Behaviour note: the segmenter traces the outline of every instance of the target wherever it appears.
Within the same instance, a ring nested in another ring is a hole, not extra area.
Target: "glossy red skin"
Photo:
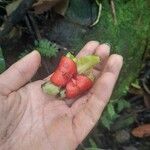
[[[69,98],[73,98],[79,95],[80,95],[80,89],[76,86],[78,85],[73,84],[75,83],[71,81],[66,85],[66,97]]]
[[[92,80],[91,80],[87,77],[83,75],[77,75],[76,77],[72,79],[68,84],[67,82],[66,89],[66,97],[69,98],[74,98],[80,95],[85,92],[91,88],[93,84]]]
[[[83,75],[77,75],[76,77],[77,85],[82,93],[83,92],[84,92],[88,90],[92,87],[93,83],[92,80],[87,77]]]
[[[64,76],[62,72],[58,70],[56,70],[53,74],[50,79],[52,83],[56,84],[55,85],[64,87],[67,83],[68,82],[68,78],[65,77],[67,76]]]
[[[74,61],[67,57],[63,56],[62,57],[59,64],[58,69],[64,73],[66,73],[70,75],[78,74],[77,73],[77,67]]]
[[[56,70],[53,74],[50,79],[52,83],[56,84],[55,85],[63,87],[66,86],[66,85],[71,79],[73,77],[77,74],[77,69],[76,65],[74,61],[67,57],[63,56],[61,59],[57,69]]]

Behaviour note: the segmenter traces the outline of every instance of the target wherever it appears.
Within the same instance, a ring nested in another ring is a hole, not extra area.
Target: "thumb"
[[[7,95],[12,92],[18,89],[22,86],[26,84],[33,76],[36,72],[39,67],[41,60],[40,54],[36,51],[34,51],[32,52],[14,64],[8,69],[3,73],[0,76],[0,87],[2,94]]]

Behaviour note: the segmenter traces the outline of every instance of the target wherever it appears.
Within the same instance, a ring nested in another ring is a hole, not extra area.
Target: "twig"
[[[9,15],[5,23],[2,25],[0,33],[0,38],[1,38],[9,33],[13,27],[15,25],[23,18],[25,14],[32,4],[33,4],[34,0],[22,0],[22,1],[16,9],[15,12],[14,10],[10,16]]]
[[[41,40],[41,37],[39,29],[37,25],[33,16],[31,15],[33,14],[28,14],[29,19],[31,23],[32,28],[34,32],[35,36],[37,39],[37,40]]]
[[[150,90],[146,84],[145,81],[142,81],[143,87],[146,92],[150,95]]]
[[[31,24],[27,15],[25,17],[25,22],[28,29],[31,34],[34,35],[34,33],[32,29]]]
[[[112,14],[115,26],[117,24],[117,20],[115,7],[114,0],[110,0],[111,7],[112,11]]]
[[[102,8],[102,4],[97,0],[96,1],[96,3],[99,7],[98,14],[96,19],[92,25],[89,26],[93,27],[94,26],[99,22],[101,14]]]

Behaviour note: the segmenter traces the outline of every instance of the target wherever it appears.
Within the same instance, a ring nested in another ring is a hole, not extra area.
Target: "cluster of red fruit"
[[[65,89],[65,93],[67,98],[74,98],[85,92],[91,88],[93,84],[93,81],[91,79],[84,75],[80,74],[78,74],[77,70],[77,66],[75,62],[71,59],[65,56],[64,55],[61,59],[59,64],[56,70],[52,75],[50,78],[50,80],[53,84],[57,86]]]

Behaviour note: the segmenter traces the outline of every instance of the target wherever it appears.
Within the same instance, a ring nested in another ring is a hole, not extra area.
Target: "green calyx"
[[[50,95],[57,96],[55,95],[59,94],[60,90],[60,87],[54,85],[54,84],[48,82],[42,85],[42,90],[43,88],[44,93],[46,93]]]
[[[74,61],[75,62],[77,62],[77,58],[69,52],[68,52],[66,56],[67,57]]]
[[[80,58],[77,58],[74,56],[69,52],[70,53],[67,53],[66,57],[67,57],[71,59],[75,62],[77,66],[77,70],[78,74],[83,74],[90,78],[92,80],[94,80],[94,76],[92,71],[93,67],[99,63],[100,63],[100,59],[99,56],[94,55],[90,55],[84,56]]]
[[[78,59],[77,60],[77,70],[79,74],[86,74],[89,70],[93,70],[92,69],[96,64],[100,63],[100,58],[98,56],[94,55],[88,55],[83,57],[82,57]]]

